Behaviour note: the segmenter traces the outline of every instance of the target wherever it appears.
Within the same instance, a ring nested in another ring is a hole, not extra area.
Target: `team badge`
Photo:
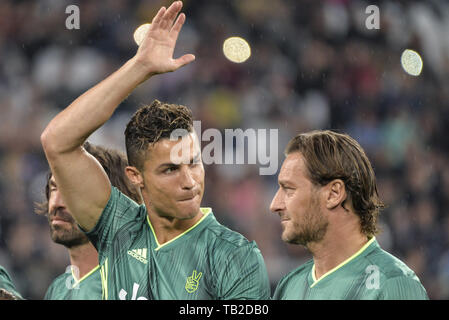
[[[191,276],[187,277],[187,282],[186,280],[185,288],[188,293],[192,293],[196,291],[198,287],[199,283],[199,279],[200,280],[202,276],[202,272],[197,273],[196,269],[195,271],[194,269],[193,272]]]

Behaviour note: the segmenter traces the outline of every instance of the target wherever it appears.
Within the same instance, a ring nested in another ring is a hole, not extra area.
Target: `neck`
[[[197,214],[193,218],[187,219],[183,219],[169,218],[160,216],[152,211],[148,211],[148,216],[156,236],[157,240],[159,244],[163,244],[171,240],[180,235],[196,224],[200,219],[204,216],[200,209]]]
[[[78,280],[82,278],[99,264],[98,257],[98,253],[94,247],[91,242],[86,242],[88,243],[73,247],[68,249],[70,258],[71,265],[76,267],[79,271],[79,275],[75,270],[74,274],[77,279]]]
[[[307,246],[313,256],[315,267],[315,278],[318,279],[326,273],[333,269],[359,251],[368,241],[367,235],[361,234],[359,224],[355,225],[348,225],[338,228],[334,228],[333,231],[330,225],[329,228],[324,238],[319,242],[309,243]]]

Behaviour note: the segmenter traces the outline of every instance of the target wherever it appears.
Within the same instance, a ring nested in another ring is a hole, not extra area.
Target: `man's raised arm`
[[[41,135],[41,141],[52,172],[56,180],[62,196],[68,208],[79,224],[86,230],[91,230],[95,225],[108,201],[111,190],[108,178],[98,161],[83,149],[82,145],[88,137],[108,120],[119,105],[138,85],[156,74],[174,71],[179,68],[193,61],[195,58],[191,53],[173,60],[173,53],[179,33],[185,20],[185,15],[181,14],[176,18],[182,7],[182,1],[176,1],[167,9],[163,6],[155,16],[147,33],[135,56],[128,61],[117,71],[79,97],[52,120]]]

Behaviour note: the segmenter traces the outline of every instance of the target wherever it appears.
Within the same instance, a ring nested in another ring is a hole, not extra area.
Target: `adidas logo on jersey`
[[[127,253],[134,258],[145,264],[147,264],[147,248],[143,248],[145,249],[138,249],[128,250]]]

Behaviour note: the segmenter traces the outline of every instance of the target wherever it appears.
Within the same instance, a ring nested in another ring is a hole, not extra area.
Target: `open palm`
[[[182,7],[182,1],[176,1],[167,9],[163,6],[155,16],[147,33],[137,52],[135,57],[139,62],[147,71],[149,75],[174,71],[179,68],[193,61],[196,57],[191,54],[187,54],[177,59],[173,59],[173,53],[179,33],[185,21],[185,16],[182,12],[175,21],[175,19]]]

